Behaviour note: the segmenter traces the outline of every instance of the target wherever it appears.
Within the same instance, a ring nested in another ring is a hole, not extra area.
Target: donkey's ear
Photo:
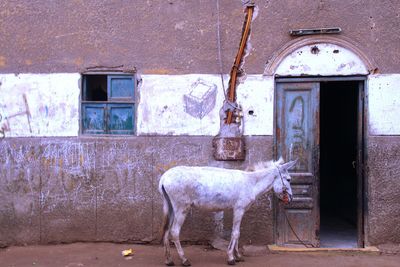
[[[291,161],[280,166],[283,168],[287,169],[287,170],[293,167],[297,164],[298,160],[299,159],[295,159],[297,160]]]
[[[283,161],[282,155],[278,160],[278,161],[275,162],[280,165],[284,163],[284,159]]]

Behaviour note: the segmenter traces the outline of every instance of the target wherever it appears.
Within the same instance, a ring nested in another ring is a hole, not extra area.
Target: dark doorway
[[[360,81],[331,81],[320,83],[320,241],[321,247],[358,247],[357,226],[357,171],[356,167],[357,157],[358,107],[359,85]]]

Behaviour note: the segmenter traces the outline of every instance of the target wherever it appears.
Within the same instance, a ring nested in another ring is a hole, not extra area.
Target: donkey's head
[[[281,158],[276,162],[275,163],[276,171],[273,185],[273,189],[278,198],[284,202],[286,204],[288,204],[292,199],[292,192],[291,188],[290,183],[291,178],[288,171],[291,168],[296,165],[297,161],[298,160],[287,162],[289,163],[284,163],[282,158]]]

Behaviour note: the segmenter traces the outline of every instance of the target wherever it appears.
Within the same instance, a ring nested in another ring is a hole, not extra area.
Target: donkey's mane
[[[246,168],[246,171],[253,172],[269,168],[274,165],[274,161],[273,160],[269,160],[271,161],[258,162],[254,164],[253,165]]]

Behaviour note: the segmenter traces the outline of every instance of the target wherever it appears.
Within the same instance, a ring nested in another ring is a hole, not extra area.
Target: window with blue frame
[[[110,74],[106,75],[92,74],[83,74],[81,117],[82,134],[134,134],[135,105],[135,77],[131,74]]]

